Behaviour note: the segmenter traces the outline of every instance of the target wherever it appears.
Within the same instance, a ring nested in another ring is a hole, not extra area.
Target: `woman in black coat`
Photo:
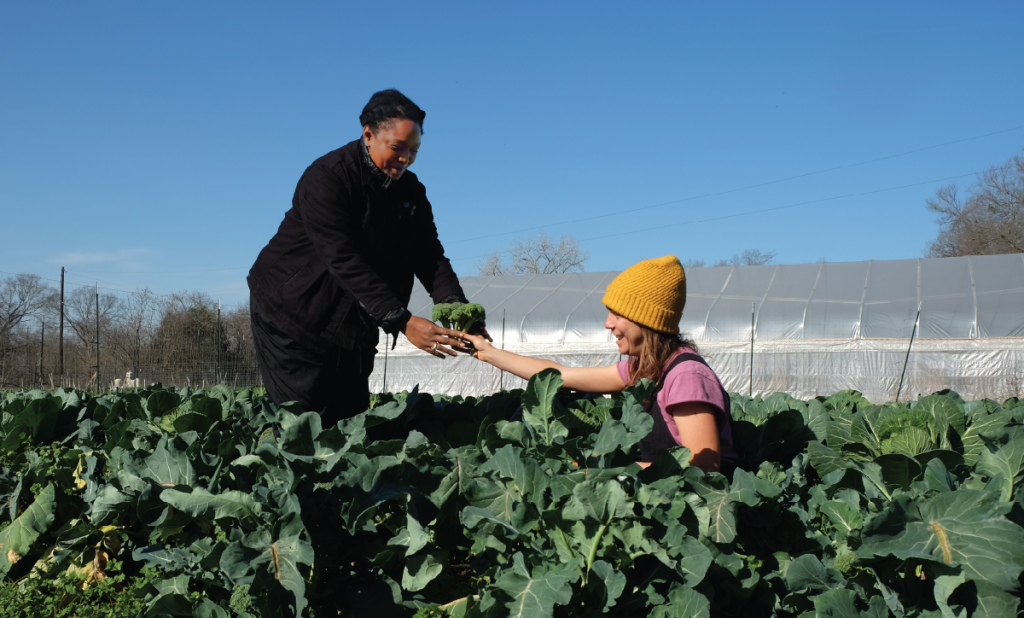
[[[426,113],[395,89],[375,93],[361,114],[362,137],[314,161],[299,179],[292,204],[278,230],[256,259],[248,278],[251,295],[252,326],[257,357],[267,392],[276,404],[295,400],[307,410],[319,411],[326,426],[369,408],[368,378],[373,368],[379,327],[394,337],[402,331],[413,345],[441,359],[466,348],[448,338],[452,331],[412,315],[407,308],[415,275],[436,303],[467,301],[439,240],[425,188],[407,168],[416,160]]]

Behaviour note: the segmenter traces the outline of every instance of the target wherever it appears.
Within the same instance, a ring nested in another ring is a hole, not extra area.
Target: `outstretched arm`
[[[566,387],[576,390],[597,393],[607,393],[621,391],[625,386],[615,365],[600,367],[567,367],[549,360],[519,355],[508,351],[496,348],[480,335],[457,335],[471,342],[476,350],[472,353],[476,358],[524,379],[528,379],[544,369],[553,368],[559,371]]]

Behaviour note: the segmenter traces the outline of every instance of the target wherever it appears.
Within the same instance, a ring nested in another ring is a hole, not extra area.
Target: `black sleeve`
[[[304,229],[311,241],[315,251],[330,273],[365,309],[378,324],[393,310],[403,306],[385,282],[359,251],[355,240],[361,229],[361,208],[353,202],[350,186],[336,171],[315,164],[307,170],[296,193],[294,205],[301,218]]]
[[[418,238],[417,255],[423,257],[416,262],[416,276],[430,295],[435,304],[443,302],[453,302],[452,296],[460,302],[468,302],[449,260],[445,255],[439,239],[432,212],[432,207],[422,190],[422,204],[418,204],[418,208],[424,208],[423,216],[419,223],[420,234]]]

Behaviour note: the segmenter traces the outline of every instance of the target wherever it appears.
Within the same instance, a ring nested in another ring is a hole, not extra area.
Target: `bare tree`
[[[759,249],[746,249],[740,254],[734,255],[731,261],[731,265],[768,265],[773,263],[776,256],[776,251],[763,251]]]
[[[496,250],[478,263],[478,274],[481,276],[500,276],[507,273],[505,272],[508,267],[502,260],[502,255],[501,251]]]
[[[65,299],[64,365],[56,385],[106,388],[114,385],[114,380],[132,372],[146,384],[157,382],[180,385],[194,385],[221,381],[235,385],[260,384],[247,303],[225,310],[218,321],[216,301],[205,294],[190,291],[161,297],[148,290],[120,293],[100,289],[99,323],[100,359],[96,359],[97,321],[95,288],[85,286],[71,289]],[[34,309],[30,312],[22,308],[26,287],[13,279],[0,282],[5,318],[22,315],[21,321],[0,334],[0,386],[54,385],[55,371],[59,365],[60,355],[56,331],[59,313],[59,294],[44,285],[44,301],[30,303]],[[103,383],[96,385],[97,363]],[[124,382],[122,386],[134,386],[140,383]],[[10,293],[16,287],[22,294]]]
[[[66,322],[81,344],[87,348],[96,343],[97,305],[96,293],[92,287],[80,287],[67,295],[65,303],[65,314]],[[111,323],[120,317],[122,307],[118,297],[112,294],[104,293],[99,295],[99,324],[101,331],[109,331]]]
[[[45,283],[39,276],[31,274],[19,274],[0,280],[0,338],[4,337],[25,318],[41,314],[54,295],[54,290]]]
[[[159,326],[155,334],[155,342],[167,358],[183,357],[192,359],[208,356],[207,352],[216,353],[217,322],[215,304],[207,294],[200,292],[183,292],[170,295],[165,303]]]
[[[49,300],[53,295],[53,291],[37,275],[25,274],[18,274],[6,278],[0,281],[0,384],[6,384],[13,375],[29,363],[19,362],[19,356],[24,357],[19,351],[27,350],[25,332],[21,323],[30,317],[43,318]],[[37,367],[38,363],[32,362],[33,367]]]
[[[926,208],[937,215],[936,221],[939,225],[939,234],[926,251],[927,257],[946,257],[1024,252],[1024,158],[1018,155],[1001,165],[995,165],[982,172],[963,199],[955,183],[941,188],[926,203]]]
[[[122,368],[136,373],[143,362],[144,347],[152,337],[154,329],[154,322],[159,305],[158,297],[148,289],[133,291],[122,303],[121,319],[116,322],[106,337],[109,342],[108,348],[112,350],[119,372]]]
[[[224,333],[226,338],[226,352],[232,356],[244,356],[252,345],[251,313],[248,301],[225,314],[223,320]]]
[[[758,249],[750,248],[745,250],[729,259],[721,258],[710,265],[714,267],[729,266],[752,265],[767,265],[772,264],[776,256],[776,251],[765,251]],[[682,263],[684,268],[699,267],[707,266],[706,260],[699,258],[692,258]]]
[[[555,274],[577,272],[584,272],[584,266],[590,255],[573,235],[562,235],[556,243],[548,234],[542,232],[536,236],[518,239],[512,242],[510,248],[504,251],[496,251],[488,256],[478,264],[479,275],[488,276],[527,274]]]
[[[105,293],[100,294],[98,308],[96,294],[92,287],[79,287],[65,297],[65,322],[78,341],[66,341],[65,350],[70,361],[81,367],[94,367],[97,363],[96,353],[97,329],[98,324],[101,333],[109,333],[113,331],[112,325],[120,319],[123,308],[119,298],[113,294]],[[99,338],[101,347],[108,348],[109,344],[104,335]],[[94,370],[88,383],[91,384],[96,377]]]

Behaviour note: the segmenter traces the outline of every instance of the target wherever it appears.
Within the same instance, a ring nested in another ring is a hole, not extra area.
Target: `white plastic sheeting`
[[[968,399],[1024,396],[1024,254],[973,257],[764,266],[693,268],[687,271],[688,294],[680,329],[697,343],[729,390],[747,393],[760,393],[783,391],[802,398],[854,388],[876,402],[895,399],[918,309],[921,317],[907,365],[901,400],[949,387]],[[599,366],[620,360],[610,333],[603,326],[607,311],[600,302],[606,286],[619,272],[462,278],[467,297],[487,308],[489,330],[497,346],[519,353],[551,359],[568,366]],[[386,390],[399,391],[417,385],[427,392],[471,395],[487,394],[502,388],[522,387],[526,382],[465,356],[442,361],[417,350],[402,337],[396,349],[387,351]],[[416,315],[429,319],[433,302],[418,283],[409,306]],[[385,352],[382,336],[370,390],[385,389]]]

